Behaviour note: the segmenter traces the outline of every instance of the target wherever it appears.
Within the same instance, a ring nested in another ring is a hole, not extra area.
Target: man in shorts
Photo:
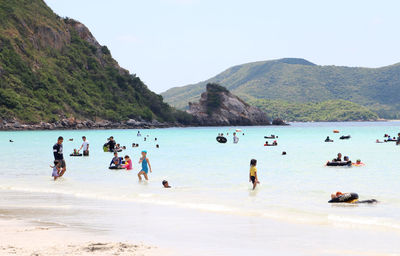
[[[53,153],[55,161],[57,161],[61,163],[60,170],[60,178],[65,173],[66,169],[66,164],[63,155],[63,144],[62,146],[63,141],[63,137],[59,136],[57,142],[53,147]]]
[[[79,151],[83,149],[83,155],[85,156],[89,156],[89,140],[88,142],[85,136],[82,137],[83,142],[79,150],[78,151],[79,154]]]

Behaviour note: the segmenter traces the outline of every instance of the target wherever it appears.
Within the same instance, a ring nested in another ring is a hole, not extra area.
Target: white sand
[[[136,244],[103,240],[99,237],[93,237],[94,234],[74,231],[69,231],[65,228],[52,226],[40,225],[14,220],[0,220],[0,255],[27,255],[31,256],[48,255],[76,255],[80,256],[91,255],[117,255],[144,256],[167,255],[171,253],[153,246],[149,246],[140,243]]]

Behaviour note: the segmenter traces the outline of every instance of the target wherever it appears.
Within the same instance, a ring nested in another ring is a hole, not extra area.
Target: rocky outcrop
[[[272,125],[287,125],[289,124],[285,123],[285,121],[280,118],[275,118],[274,120],[273,118]]]
[[[214,126],[247,125],[270,125],[270,122],[266,114],[261,110],[246,103],[238,97],[231,93],[223,87],[216,84],[211,84],[207,84],[207,91],[202,94],[199,103],[189,103],[189,108],[188,113],[193,115],[199,125]]]

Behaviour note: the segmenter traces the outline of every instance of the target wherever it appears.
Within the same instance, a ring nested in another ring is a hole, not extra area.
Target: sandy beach
[[[86,234],[75,231],[68,230],[64,227],[34,223],[22,221],[1,219],[0,226],[2,231],[0,234],[0,255],[77,255],[81,256],[90,255],[115,255],[146,256],[161,255],[161,250],[155,246],[145,245],[141,243],[134,244],[125,242],[116,242],[103,239],[92,234]],[[164,249],[162,255],[169,255]]]

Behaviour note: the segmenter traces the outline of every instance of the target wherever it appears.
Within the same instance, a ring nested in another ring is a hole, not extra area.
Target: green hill
[[[357,121],[361,120],[365,121],[376,120],[378,119],[378,115],[367,108],[358,104],[343,100],[330,100],[322,102],[298,103],[288,102],[280,100],[270,100],[258,99],[256,100],[251,100],[250,104],[258,107],[273,117],[282,119],[288,121],[298,121],[302,122],[319,121]]]
[[[121,68],[112,57],[110,52],[106,46],[101,46],[84,25],[74,20],[57,16],[42,0],[0,0],[0,119],[7,120],[16,119],[25,123],[36,123],[40,121],[54,122],[63,118],[73,117],[80,119],[120,121],[130,119],[157,120],[167,122],[190,122],[191,116],[181,111],[177,111],[164,102],[161,96],[151,92],[138,77]]]
[[[302,59],[290,59],[263,61],[245,64],[232,67],[212,78],[196,84],[173,88],[163,93],[165,101],[180,109],[186,108],[188,101],[197,101],[207,83],[218,83],[248,102],[253,104],[258,100],[279,100],[292,103],[329,102],[330,106],[333,100],[344,100],[361,105],[376,113],[383,118],[400,118],[400,64],[377,68],[342,67],[334,66],[320,66]]]

